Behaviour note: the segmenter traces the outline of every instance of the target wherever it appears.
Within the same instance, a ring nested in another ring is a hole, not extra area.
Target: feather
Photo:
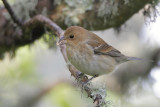
[[[127,60],[130,61],[144,61],[155,62],[152,60],[146,59],[134,57],[127,57]]]
[[[125,55],[121,54],[121,52],[111,46],[106,43],[102,45],[97,46],[99,47],[94,48],[94,50],[93,50],[95,54],[100,55],[107,55],[113,57],[121,57]]]
[[[127,57],[128,60],[143,60],[145,59],[134,57]]]

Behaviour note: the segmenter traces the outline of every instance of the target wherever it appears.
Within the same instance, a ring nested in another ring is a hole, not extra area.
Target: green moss
[[[48,48],[56,49],[57,45],[56,47],[56,42],[57,38],[56,37],[53,33],[49,32],[47,32],[47,33],[43,35],[43,37],[38,41],[41,41],[43,44],[45,41],[45,45],[46,44]]]
[[[128,4],[130,1],[131,0],[124,0],[124,4]]]
[[[118,2],[115,0],[101,0],[101,3],[98,10],[98,16],[102,17],[112,15],[110,14],[115,15],[118,13]]]
[[[55,3],[59,5],[59,4],[64,3],[67,5],[63,10],[62,17],[61,17],[64,22],[67,26],[75,25],[79,25],[81,22],[80,18],[78,17],[83,14],[87,11],[92,9],[93,5],[93,1],[91,0],[86,0],[88,1],[82,0],[55,0]]]

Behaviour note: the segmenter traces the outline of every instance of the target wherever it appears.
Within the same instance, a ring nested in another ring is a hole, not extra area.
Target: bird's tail
[[[153,60],[149,60],[141,58],[133,57],[127,57],[127,60],[130,61],[146,61],[155,62]]]
[[[127,57],[127,60],[130,60],[128,61],[133,60],[143,60],[145,59],[134,57]]]

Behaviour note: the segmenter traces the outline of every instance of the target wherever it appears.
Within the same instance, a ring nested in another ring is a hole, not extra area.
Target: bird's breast
[[[73,65],[79,70],[84,73],[92,76],[96,75],[100,75],[108,73],[112,71],[115,67],[115,65],[116,63],[114,59],[108,56],[100,55],[95,55],[92,49],[88,47],[84,48],[83,47],[79,47],[73,48],[67,47],[66,51],[67,53],[68,58],[71,64]]]

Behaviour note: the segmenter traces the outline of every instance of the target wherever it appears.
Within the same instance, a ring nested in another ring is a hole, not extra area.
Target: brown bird
[[[60,38],[59,42],[57,43],[61,44],[65,44],[66,46],[66,51],[68,59],[72,65],[73,65],[79,70],[83,73],[87,74],[91,76],[97,76],[109,73],[113,71],[117,66],[118,65],[124,62],[132,60],[141,60],[140,58],[130,57],[124,55],[119,51],[113,47],[107,44],[105,41],[95,34],[81,27],[77,26],[71,26],[65,31],[64,36],[65,37]]]

